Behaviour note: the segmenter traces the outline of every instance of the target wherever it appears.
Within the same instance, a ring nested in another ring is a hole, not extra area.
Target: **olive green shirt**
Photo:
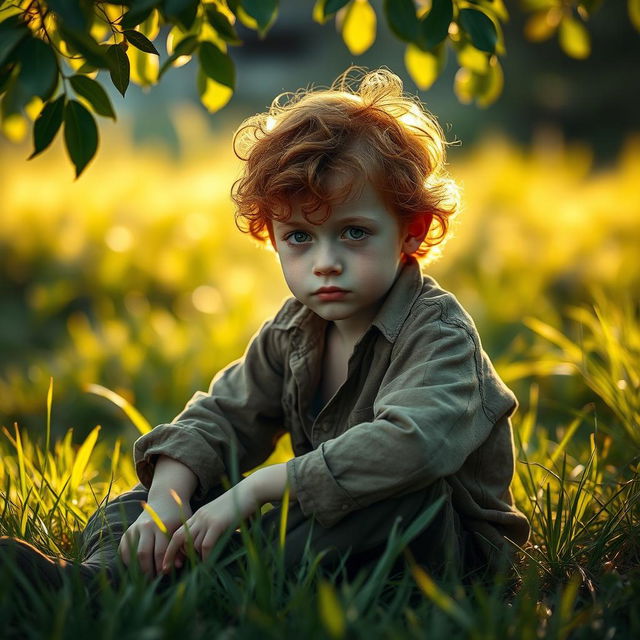
[[[161,424],[134,442],[134,459],[140,482],[150,487],[156,455],[165,454],[187,465],[199,478],[195,496],[201,498],[230,470],[233,440],[240,472],[252,469],[269,457],[279,436],[289,431],[295,456],[287,462],[287,474],[304,516],[314,516],[323,527],[332,527],[350,512],[386,498],[424,489],[443,476],[452,487],[452,502],[464,526],[498,547],[504,546],[504,535],[522,545],[530,535],[528,519],[514,506],[510,485],[514,472],[514,447],[510,417],[518,405],[515,397],[498,376],[482,347],[475,325],[453,294],[440,288],[433,278],[422,275],[418,262],[412,257],[403,267],[368,330],[356,344],[348,364],[347,380],[316,416],[316,392],[319,386],[327,321],[291,297],[254,335],[243,357],[229,364],[214,377],[208,393],[197,392],[171,424]]]

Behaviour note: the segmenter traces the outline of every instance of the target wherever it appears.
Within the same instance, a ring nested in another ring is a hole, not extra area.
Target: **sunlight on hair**
[[[276,218],[283,220],[290,216],[294,199],[300,197],[304,200],[303,216],[322,209],[329,216],[333,208],[350,198],[354,184],[364,177],[384,196],[386,206],[403,224],[424,220],[431,226],[427,236],[413,255],[425,264],[435,259],[440,252],[432,250],[437,245],[441,248],[448,236],[449,224],[458,209],[458,187],[446,172],[445,151],[448,143],[438,122],[417,97],[404,93],[402,79],[385,67],[369,71],[363,67],[351,66],[336,79],[329,88],[310,88],[278,94],[267,111],[254,115],[244,120],[233,135],[233,148],[236,156],[245,163],[241,177],[234,182],[231,196],[236,205],[236,221],[238,228],[264,244],[269,240],[267,222]],[[346,174],[351,182],[332,189],[331,175]]]
[[[266,120],[265,129],[265,130],[269,132],[273,130],[275,127],[277,123],[277,119],[276,118],[272,116],[268,116]]]

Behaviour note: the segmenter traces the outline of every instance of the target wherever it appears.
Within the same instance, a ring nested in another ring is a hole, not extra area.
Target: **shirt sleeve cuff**
[[[313,516],[321,526],[328,528],[336,524],[350,512],[360,508],[356,502],[336,481],[326,461],[324,454],[324,442],[319,447],[303,455],[290,459],[287,463],[287,475],[291,486],[300,505],[302,513],[307,517]]]
[[[148,489],[151,487],[157,455],[165,455],[180,462],[189,468],[198,477],[198,485],[192,497],[199,500],[203,500],[213,487],[220,483],[220,479],[225,472],[225,466],[218,456],[213,453],[196,433],[171,424],[165,424],[156,427],[136,440],[133,449],[133,455],[136,473],[141,483]]]

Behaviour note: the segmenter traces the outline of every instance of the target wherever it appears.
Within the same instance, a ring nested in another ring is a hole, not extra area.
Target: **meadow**
[[[494,133],[472,149],[452,148],[450,171],[463,187],[463,207],[441,256],[425,270],[457,295],[475,319],[486,350],[521,402],[513,421],[516,444],[515,501],[532,522],[531,542],[517,552],[515,565],[490,584],[463,584],[434,580],[403,551],[404,537],[394,535],[372,574],[345,581],[323,571],[312,555],[295,580],[282,575],[281,544],[266,545],[253,528],[243,525],[243,580],[232,579],[222,555],[197,566],[175,586],[158,594],[136,571],[121,589],[103,588],[96,610],[72,581],[58,594],[41,593],[29,601],[15,602],[16,575],[10,566],[0,567],[0,611],[5,637],[188,638],[211,637],[242,638],[302,635],[311,638],[640,638],[640,542],[639,473],[640,421],[640,199],[640,139],[631,137],[612,166],[597,168],[587,146],[568,146],[549,131],[525,149]],[[104,127],[103,146],[94,165],[75,183],[60,145],[27,164],[28,148],[0,146],[0,309],[0,535],[17,535],[48,553],[79,559],[78,532],[99,503],[136,483],[130,450],[137,435],[177,414],[196,389],[205,389],[216,371],[243,354],[246,343],[288,294],[273,253],[259,248],[236,228],[228,193],[240,167],[230,151],[231,130],[211,134],[197,112],[188,110],[179,118],[184,154],[178,163],[159,147],[134,148],[126,135]],[[286,435],[266,464],[285,461],[292,453]],[[390,571],[398,558],[405,560],[404,571]]]

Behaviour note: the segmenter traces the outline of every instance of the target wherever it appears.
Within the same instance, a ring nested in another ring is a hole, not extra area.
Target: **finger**
[[[219,537],[219,535],[217,531],[213,529],[209,529],[203,539],[201,546],[201,553],[203,561],[207,559],[216,542]]]
[[[180,548],[176,554],[174,564],[177,569],[180,569],[184,564],[184,562],[186,558],[183,548]]]
[[[121,539],[118,548],[118,553],[125,566],[129,565],[130,558],[130,554],[128,542],[127,538],[125,533]]]
[[[155,540],[154,551],[155,576],[163,572],[163,564],[165,552],[168,544],[167,538],[163,535],[156,535]]]
[[[140,537],[138,544],[137,553],[138,562],[143,573],[148,577],[152,578],[154,575],[154,562],[153,558],[154,546],[154,539],[152,535],[147,534]]]
[[[131,562],[131,556],[132,554],[131,549],[136,546],[139,538],[139,533],[138,533],[130,527],[122,537],[118,549],[118,551],[125,565],[129,566]]]
[[[205,529],[197,532],[194,536],[193,541],[193,547],[197,555],[201,556],[202,552],[201,551],[202,543],[204,539],[206,533]]]
[[[179,527],[174,533],[165,550],[161,563],[162,571],[165,572],[169,571],[173,564],[175,556],[178,550],[184,544],[184,527]]]

